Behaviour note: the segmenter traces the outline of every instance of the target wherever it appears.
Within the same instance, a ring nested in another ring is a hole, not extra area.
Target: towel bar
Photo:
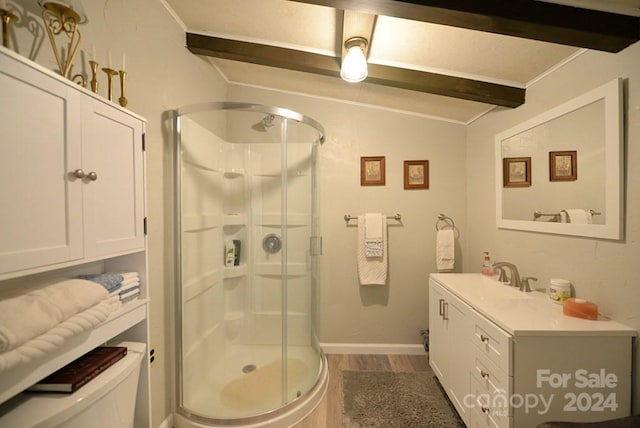
[[[402,218],[401,214],[398,213],[393,216],[386,216],[387,219],[391,219],[393,220],[400,221],[403,219]],[[344,219],[347,223],[351,220],[356,220],[359,218],[356,216],[351,216],[350,214],[346,214],[344,215]]]
[[[533,215],[534,217],[534,221],[543,216],[555,217],[553,221],[559,222],[560,216],[560,212],[556,213],[544,213],[540,211],[534,211]],[[590,209],[591,210],[587,210],[591,213],[592,217],[594,215],[601,215],[601,213]]]

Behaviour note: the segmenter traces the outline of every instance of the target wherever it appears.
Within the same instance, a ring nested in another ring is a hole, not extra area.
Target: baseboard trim
[[[173,428],[174,426],[173,419],[173,415],[172,413],[167,416],[167,417],[160,425],[158,428]]]
[[[419,344],[371,344],[349,343],[321,343],[321,347],[326,354],[367,354],[412,355],[424,355],[425,353],[424,346]]]

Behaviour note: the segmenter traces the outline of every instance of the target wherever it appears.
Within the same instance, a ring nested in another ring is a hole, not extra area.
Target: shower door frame
[[[287,370],[282,369],[281,407],[262,414],[233,419],[219,419],[198,415],[184,408],[183,399],[183,329],[182,278],[183,274],[182,263],[182,187],[181,172],[182,168],[181,117],[193,113],[209,111],[236,110],[275,115],[282,119],[281,138],[281,169],[283,170],[281,183],[282,189],[287,189],[287,121],[292,120],[305,124],[315,129],[318,133],[318,139],[311,144],[323,144],[325,140],[325,132],[323,126],[312,118],[286,108],[239,102],[206,102],[183,107],[173,111],[174,137],[174,190],[174,199],[175,243],[175,271],[176,311],[175,330],[176,334],[175,347],[175,392],[177,411],[191,420],[204,423],[212,423],[233,426],[234,422],[251,423],[263,421],[265,417],[277,416],[286,412],[288,406],[294,402],[287,400]],[[283,230],[283,248],[281,273],[283,281],[281,309],[282,361],[286,365],[287,357],[287,293],[287,235],[285,226]],[[319,388],[326,389],[326,381],[327,373],[326,358],[319,345],[315,332],[316,325],[312,321],[311,325],[314,331],[312,346],[317,347],[320,359],[320,373],[316,383],[304,396],[316,394]],[[286,225],[287,215],[287,192],[283,191],[281,202],[282,225]],[[314,217],[310,231],[310,239],[318,238],[313,235],[316,228]],[[312,218],[316,215],[312,206]],[[313,288],[314,278],[310,278]],[[319,381],[324,378],[324,385]]]

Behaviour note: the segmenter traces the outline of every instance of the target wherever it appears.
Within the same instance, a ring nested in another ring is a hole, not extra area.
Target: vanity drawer
[[[511,355],[512,337],[506,332],[478,313],[474,312],[472,323],[473,332],[471,339],[476,349],[480,350],[480,354],[485,356],[507,375],[511,375]]]
[[[482,385],[478,383],[474,376],[470,376],[470,394],[465,400],[465,405],[469,407],[469,419],[472,427],[510,428],[513,418],[509,416],[510,406],[508,405],[509,397],[506,392],[500,391],[493,393],[487,393]]]
[[[512,378],[507,375],[507,373],[499,369],[496,364],[491,361],[478,350],[474,349],[472,352],[474,353],[472,366],[470,376],[477,382],[479,386],[483,388],[484,393],[490,394],[494,394],[497,392],[509,397],[511,393],[511,384]]]

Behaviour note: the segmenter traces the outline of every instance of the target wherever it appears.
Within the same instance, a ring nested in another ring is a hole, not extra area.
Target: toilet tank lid
[[[49,425],[39,425],[45,422],[63,421],[91,405],[104,396],[119,384],[138,368],[146,352],[146,344],[137,342],[119,342],[111,345],[116,346],[126,346],[128,351],[126,356],[79,389],[75,392],[70,394],[50,393],[22,393],[0,405],[0,427],[22,427],[45,426]]]

